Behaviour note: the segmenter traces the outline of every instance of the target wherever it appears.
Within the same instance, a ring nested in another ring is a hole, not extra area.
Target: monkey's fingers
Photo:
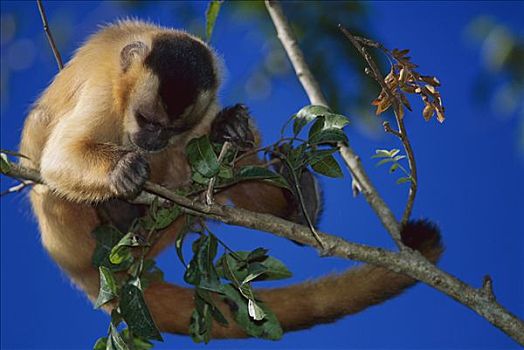
[[[130,152],[123,156],[118,162],[109,176],[110,186],[111,190],[119,197],[124,198],[134,198],[141,190],[143,185],[149,176],[149,164],[143,156],[135,152]]]
[[[255,143],[255,136],[251,128],[251,125],[249,112],[246,106],[242,104],[237,104],[233,106],[224,108],[216,117],[212,125],[210,137],[213,142],[222,143],[229,141],[241,149],[249,149],[254,147]]]

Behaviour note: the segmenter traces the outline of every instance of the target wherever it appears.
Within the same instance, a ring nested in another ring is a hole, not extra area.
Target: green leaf
[[[295,171],[299,171],[300,170],[305,166],[306,158],[306,153],[308,146],[305,142],[297,147],[288,149],[286,153],[282,152],[287,156],[287,160]]]
[[[342,130],[334,129],[326,129],[314,134],[314,135],[309,138],[309,144],[335,144],[340,142],[343,143],[347,143],[348,141],[347,137]]]
[[[180,207],[176,206],[169,208],[161,208],[156,211],[153,215],[155,222],[155,229],[160,230],[166,228],[170,225],[180,216],[181,212]]]
[[[399,156],[395,156],[393,159],[396,161],[398,161],[407,157],[404,155],[397,155]]]
[[[277,340],[281,338],[283,334],[283,331],[275,315],[262,303],[257,303],[257,305],[265,314],[265,319],[258,321],[253,320],[249,315],[248,304],[248,300],[244,298],[240,292],[232,285],[229,284],[224,286],[224,291],[229,302],[237,305],[236,306],[234,313],[235,320],[240,327],[248,334],[252,336],[266,339]]]
[[[203,137],[193,139],[189,142],[186,148],[186,152],[189,162],[194,170],[206,178],[212,178],[219,172],[219,165],[217,157],[209,140],[207,135],[201,136]]]
[[[247,255],[246,260],[249,262],[255,261],[264,260],[267,258],[268,249],[259,247],[252,251]]]
[[[8,159],[6,154],[4,153],[0,153],[0,171],[2,174],[6,174],[10,169],[11,168],[9,159]]]
[[[99,267],[100,278],[100,282],[99,293],[97,299],[95,303],[95,308],[98,308],[113,299],[117,296],[117,284],[114,276],[110,269],[104,266]]]
[[[203,185],[208,185],[210,178],[205,177],[199,173],[197,172],[193,172],[193,173],[191,176],[192,181],[198,184]]]
[[[92,264],[96,267],[104,266],[109,268],[113,271],[119,271],[126,270],[130,266],[132,261],[128,260],[123,261],[121,264],[115,264],[110,261],[109,256],[114,246],[119,242],[123,235],[118,229],[110,225],[97,226],[93,232],[95,238],[97,243],[95,250],[92,257]]]
[[[128,329],[124,329],[121,333],[122,337],[127,340],[128,343],[132,343],[133,347],[131,348],[134,350],[146,350],[151,349],[154,345],[150,342],[146,340],[136,337],[131,337]]]
[[[341,129],[348,125],[349,123],[349,119],[343,115],[331,113],[324,116],[324,128],[327,129]]]
[[[210,0],[208,7],[206,11],[206,42],[210,42],[212,34],[219,11],[223,1],[213,0],[211,2]]]
[[[338,178],[343,177],[342,171],[336,159],[332,156],[333,150],[324,150],[322,151],[318,151],[314,153],[312,158],[310,158],[310,167],[318,173],[330,177],[334,178]]]
[[[184,267],[188,265],[185,262],[183,255],[183,245],[186,234],[185,232],[181,232],[177,237],[175,241],[176,252],[179,259],[182,263]]]
[[[229,166],[225,164],[221,164],[220,167],[220,169],[218,175],[219,178],[227,180],[232,179],[234,175],[233,173],[233,169]]]
[[[145,245],[145,242],[140,243],[141,237],[133,232],[129,232],[123,236],[119,241],[111,250],[109,257],[110,262],[117,265],[125,261],[132,261],[133,259],[130,252],[130,247],[133,247]]]
[[[235,254],[243,260],[238,260],[234,255],[230,254],[225,254],[218,260],[216,264],[216,268],[217,274],[221,277],[230,281],[236,286],[240,286],[241,282],[245,279],[248,274],[247,266],[245,259],[249,252],[235,252]]]
[[[216,321],[223,325],[227,325],[228,323],[227,319],[225,317],[221,312],[216,306],[214,300],[213,300],[209,291],[202,289],[197,287],[196,289],[195,287],[195,296],[196,298],[200,298],[206,303],[209,305],[211,314]]]
[[[292,276],[292,274],[283,263],[279,260],[270,256],[261,263],[268,269],[262,276],[265,280],[275,280],[284,279],[288,278]]]
[[[107,337],[102,337],[98,339],[97,340],[93,348],[93,350],[105,350],[107,349],[107,345],[108,339]]]
[[[399,178],[396,182],[396,184],[401,184],[405,183],[410,182],[412,181],[411,177],[403,177]]]
[[[253,252],[241,251],[225,254],[216,263],[218,273],[221,277],[229,280],[238,286],[243,283],[249,282],[253,280],[275,280],[289,278],[292,274],[281,261],[273,257],[267,256],[267,250],[262,248],[256,248]],[[249,277],[250,274],[254,276]]]
[[[308,140],[310,144],[335,143],[342,142],[347,144],[347,137],[341,129],[332,127],[332,125],[328,123],[326,117],[318,117],[312,126],[309,132],[309,140]]]
[[[194,342],[198,343],[203,342],[207,344],[211,337],[212,322],[212,318],[210,310],[210,306],[201,299],[196,297],[195,302],[195,308],[191,316],[189,331]]]
[[[164,274],[162,270],[158,267],[153,259],[146,259],[143,264],[142,272],[140,276],[140,282],[142,285],[143,290],[147,289],[149,285],[156,282],[160,282],[164,280]]]
[[[116,327],[112,322],[110,325],[110,330],[109,341],[112,345],[112,348],[116,350],[129,350],[129,346],[126,343],[122,337],[118,332],[118,331]]]
[[[309,105],[302,108],[294,117],[293,131],[295,136],[299,134],[303,127],[321,115],[325,115],[331,111],[326,107],[318,105]]]
[[[397,163],[393,163],[395,164],[392,164],[389,170],[389,173],[393,173],[399,166],[399,164]]]
[[[320,105],[309,105],[304,107],[296,113],[297,119],[305,119],[309,121],[311,121],[320,116],[324,116],[330,114],[332,114],[331,110],[327,107]]]
[[[393,149],[389,151],[389,156],[391,157],[395,157],[400,151],[399,149]]]
[[[386,158],[384,157],[390,158],[390,151],[382,149],[378,149],[374,152],[377,153],[370,158]]]
[[[250,282],[254,280],[258,277],[269,271],[269,270],[264,264],[260,263],[254,263],[249,265],[248,270],[247,276],[242,280],[241,284],[245,284]]]
[[[387,163],[394,162],[395,162],[394,158],[385,158],[376,163],[376,165],[377,167]]]
[[[151,339],[163,341],[162,337],[152,318],[150,313],[145,303],[142,292],[139,288],[131,284],[127,284],[122,288],[119,307],[120,305],[121,312],[124,319],[133,334],[139,337],[147,340]]]
[[[248,302],[248,313],[251,318],[256,321],[260,321],[264,319],[266,315],[264,311],[253,299],[249,299]]]
[[[282,188],[286,188],[289,189],[289,185],[283,176],[263,167],[254,166],[249,166],[241,167],[235,175],[235,180],[238,181],[261,180]]]
[[[203,235],[196,241],[194,246],[195,252],[184,275],[184,280],[188,283],[192,284],[200,288],[220,293],[222,292],[219,276],[214,265],[214,258],[216,257],[218,245],[218,240],[213,234],[209,234],[209,236]]]

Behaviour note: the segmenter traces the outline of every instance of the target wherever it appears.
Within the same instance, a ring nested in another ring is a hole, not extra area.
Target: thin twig
[[[217,176],[215,176],[210,179],[206,193],[206,203],[209,205],[213,204],[214,200],[213,199],[214,186],[216,181]],[[225,141],[222,146],[221,150],[218,157],[218,162],[219,166],[222,163],[223,159],[232,145],[229,141]]]
[[[265,4],[277,31],[278,37],[282,43],[295,70],[296,74],[303,86],[312,104],[315,104],[327,106],[327,102],[321,91],[318,83],[312,74],[297,43],[294,35],[278,1],[269,1],[265,0]],[[352,184],[353,194],[355,194],[357,188],[363,193],[366,199],[377,215],[382,223],[393,238],[396,244],[400,249],[404,248],[400,235],[400,226],[394,215],[382,199],[374,187],[361,164],[360,160],[350,146],[339,143],[338,145],[343,159],[349,169],[353,179]]]
[[[269,151],[280,159],[288,169],[292,177],[292,182],[294,185],[295,189],[299,202],[302,213],[313,235],[323,250],[325,247],[315,227],[307,210],[304,197],[300,186],[300,182],[295,170],[291,164],[286,156],[280,152],[276,151]],[[320,255],[325,255],[323,251]]]
[[[63,69],[63,64],[61,56],[56,46],[50,27],[49,27],[47,18],[44,7],[41,0],[37,0],[37,3],[41,18],[43,24],[43,28],[46,34],[47,38],[52,50],[58,66],[60,71]]]
[[[383,124],[382,123],[385,132],[390,133],[399,138],[400,139],[402,138],[402,134],[399,132],[393,129],[388,121],[384,121]]]
[[[14,186],[13,186],[6,190],[0,193],[0,197],[4,196],[8,194],[19,192],[26,188],[26,187],[30,186],[34,184],[34,182],[29,180],[22,180],[20,183]]]
[[[157,184],[147,181],[144,186],[144,191],[148,191],[149,198],[159,197],[172,202],[180,206],[182,211],[189,214],[216,220],[232,225],[241,226],[271,233],[315,248],[326,256],[333,256],[365,262],[397,272],[423,282],[448,295],[471,309],[503,331],[520,344],[524,346],[524,323],[501,305],[492,297],[486,294],[487,287],[481,288],[473,288],[451,275],[439,269],[417,252],[410,250],[404,250],[397,252],[350,242],[339,237],[321,232],[317,232],[325,247],[322,247],[312,235],[309,228],[269,214],[257,213],[234,207],[216,204],[208,205],[199,201],[194,201]],[[39,183],[43,183],[40,174],[35,170],[29,169],[16,164],[11,164],[5,175],[15,178],[30,180]]]
[[[402,103],[399,98],[386,84],[380,70],[375,62],[364,46],[361,45],[362,38],[357,38],[341,25],[338,25],[340,29],[357,50],[365,59],[371,71],[371,75],[379,84],[386,93],[392,102],[394,107],[394,112],[398,127],[398,131],[394,132],[388,124],[384,126],[388,132],[392,133],[400,139],[406,152],[411,175],[410,187],[405,209],[401,221],[401,225],[406,224],[411,214],[417,191],[417,185],[418,179],[416,163],[414,154],[404,123],[403,118],[399,111],[403,108]]]

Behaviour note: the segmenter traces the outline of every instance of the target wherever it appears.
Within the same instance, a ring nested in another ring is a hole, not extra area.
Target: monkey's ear
[[[150,48],[144,43],[140,41],[135,41],[125,46],[121,51],[120,55],[120,59],[121,67],[124,72],[132,65],[133,60],[145,57]]]

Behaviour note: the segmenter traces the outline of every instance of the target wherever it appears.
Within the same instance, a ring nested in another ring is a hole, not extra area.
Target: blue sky
[[[407,114],[407,125],[418,162],[420,188],[413,216],[429,218],[440,224],[447,250],[439,266],[470,284],[479,286],[485,273],[492,275],[498,301],[524,319],[524,253],[523,156],[517,146],[518,118],[502,119],[489,105],[477,102],[472,98],[475,80],[482,68],[479,48],[466,40],[465,28],[477,16],[490,15],[517,33],[523,34],[524,2],[369,2],[372,35],[389,47],[409,48],[421,71],[437,75],[443,84],[441,91],[447,110],[447,120],[440,126],[434,119],[427,124],[417,113]],[[108,317],[100,311],[95,311],[82,293],[74,289],[41,247],[38,231],[25,195],[16,194],[1,199],[1,346],[6,349],[89,348],[107,329]],[[214,341],[206,348],[483,348],[487,349],[518,348],[515,343],[470,310],[427,286],[419,285],[394,300],[331,324],[288,334],[278,343],[257,340]],[[2,73],[1,148],[16,150],[25,112],[56,72],[56,66],[43,34],[34,2],[1,1],[2,21],[10,21],[9,16],[16,16],[18,24],[12,38],[2,44]],[[125,16],[147,18],[164,25],[177,27],[182,24],[164,3],[134,8],[94,2],[54,2],[46,5],[49,19],[62,24],[71,37],[60,50],[66,60],[80,42],[100,24]],[[256,25],[236,16],[225,4],[215,30],[212,43],[224,60],[228,75],[221,94],[223,105],[239,102],[234,92],[263,53],[265,38]],[[326,199],[324,215],[320,224],[321,229],[358,242],[391,247],[391,241],[362,197],[352,199],[348,177],[340,180],[321,179]],[[356,263],[333,259],[320,259],[312,249],[299,247],[270,235],[224,225],[215,225],[220,238],[236,249],[270,248],[272,255],[283,260],[295,275],[288,283],[344,269]],[[267,144],[275,140],[284,121],[309,101],[295,77],[286,78],[275,80],[266,98],[249,98],[248,93],[242,96],[254,115]],[[370,158],[375,149],[399,147],[391,136],[372,137],[350,126],[347,131],[353,148],[359,153],[373,181],[397,215],[401,214],[407,191],[407,186],[396,186],[385,168],[376,168]],[[172,251],[159,258],[169,280],[180,282],[181,267]],[[158,348],[202,348],[187,337],[167,335]],[[187,5],[198,10],[194,21],[202,21],[206,3]],[[355,89],[349,75],[343,88]],[[2,177],[1,188],[6,189],[12,182]],[[341,75],[347,71],[341,65]]]

